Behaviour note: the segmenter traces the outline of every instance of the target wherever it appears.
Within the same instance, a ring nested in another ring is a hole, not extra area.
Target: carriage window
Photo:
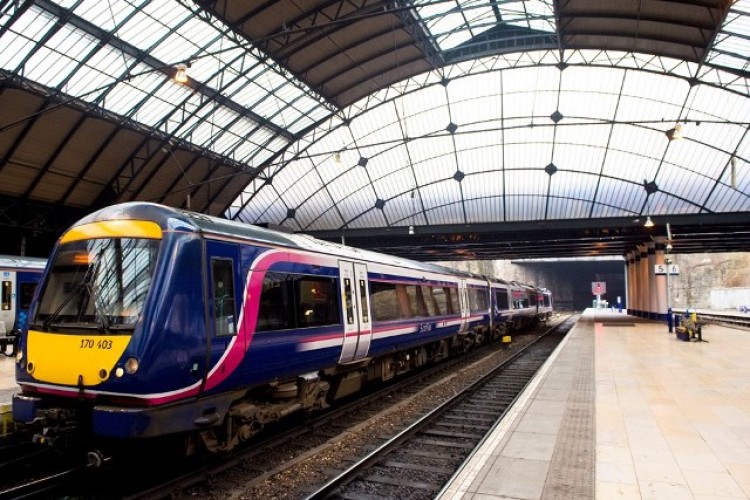
[[[2,284],[2,310],[11,310],[12,285],[11,281],[3,281]]]
[[[410,317],[423,317],[428,316],[422,292],[421,287],[413,285],[405,285],[406,292],[409,298],[410,310]]]
[[[447,314],[448,308],[448,304],[446,296],[445,289],[441,287],[434,287],[432,290],[432,294],[437,310],[437,314],[442,315]]]
[[[278,273],[268,272],[265,276],[260,299],[258,318],[256,328],[259,331],[269,331],[293,328],[296,316],[293,312],[294,308],[293,276],[283,273]]]
[[[361,307],[362,311],[361,314],[363,323],[369,323],[369,314],[367,304],[367,289],[365,280],[359,279],[360,299]]]
[[[436,316],[440,315],[440,312],[435,301],[432,293],[433,289],[429,286],[422,286],[420,287],[426,309],[429,316]]]
[[[370,304],[373,314],[374,321],[385,321],[399,319],[402,317],[400,305],[395,285],[391,283],[387,283],[372,281],[370,283]]]
[[[487,301],[487,297],[485,291],[479,288],[468,288],[469,295],[470,309],[472,312],[485,311],[488,309]]]
[[[509,309],[508,295],[508,291],[504,289],[499,289],[495,291],[495,297],[497,308],[502,310]]]
[[[270,331],[299,328],[333,325],[341,323],[339,311],[337,288],[337,281],[333,278],[295,274],[267,272],[265,276],[261,295],[256,327],[256,331]]]
[[[458,288],[452,287],[442,287],[449,299],[449,305],[448,314],[460,314],[461,308],[459,302]]]
[[[232,335],[236,334],[235,309],[233,267],[233,261],[226,259],[212,259],[212,266],[213,309],[216,335],[221,336]]]
[[[297,327],[305,327],[322,326],[340,324],[340,320],[338,304],[338,296],[336,292],[336,280],[333,278],[299,275],[294,276],[295,284],[295,295],[298,314]],[[351,294],[347,292],[347,309],[351,308]]]
[[[353,324],[354,322],[352,288],[351,278],[344,278],[344,306],[346,311],[347,319],[347,324]]]
[[[31,303],[37,284],[35,283],[23,282],[25,283],[20,283],[20,291],[19,308],[26,310],[30,308]]]

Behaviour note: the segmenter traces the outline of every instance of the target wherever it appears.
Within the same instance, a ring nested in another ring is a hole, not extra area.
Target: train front
[[[160,287],[157,268],[172,265],[183,253],[172,232],[171,240],[164,228],[167,222],[154,217],[153,210],[140,206],[133,209],[116,209],[92,215],[70,229],[61,237],[50,261],[30,316],[28,330],[22,337],[16,360],[16,378],[23,391],[13,399],[13,414],[15,421],[38,426],[35,441],[64,447],[84,436],[114,434],[123,437],[142,432],[152,424],[152,416],[139,410],[133,418],[125,418],[131,413],[128,408],[142,408],[152,404],[145,395],[150,392],[164,394],[197,382],[194,374],[186,373],[181,380],[165,361],[178,358],[170,354],[168,342],[153,340],[153,312],[149,312],[149,297],[171,293]],[[182,345],[180,357],[190,358]],[[167,248],[159,260],[161,245]],[[168,356],[155,356],[159,349]],[[201,356],[206,352],[199,348]]]

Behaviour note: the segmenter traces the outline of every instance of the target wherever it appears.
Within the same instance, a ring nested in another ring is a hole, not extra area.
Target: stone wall
[[[738,289],[750,287],[750,253],[711,253],[709,254],[674,254],[669,257],[678,265],[680,272],[679,276],[670,276],[670,285],[674,308],[693,307],[699,309],[711,309],[711,289]]]

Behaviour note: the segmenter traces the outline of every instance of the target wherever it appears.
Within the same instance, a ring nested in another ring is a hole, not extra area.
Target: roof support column
[[[641,316],[641,304],[640,281],[640,274],[641,262],[640,251],[637,247],[633,252],[634,263],[632,272],[633,278],[631,288],[631,297],[635,316]]]
[[[648,252],[647,245],[638,245],[640,259],[639,264],[639,286],[638,290],[639,298],[639,316],[647,318],[650,307],[649,291]]]
[[[656,256],[656,246],[654,241],[648,243],[647,248],[648,289],[649,291],[649,299],[648,318],[652,320],[657,320],[659,316],[659,308],[657,290],[657,285],[655,272]]]
[[[625,302],[626,312],[631,315],[635,315],[633,286],[634,282],[635,261],[634,254],[632,251],[625,254],[625,266],[626,264],[625,273],[625,289],[626,293]]]
[[[657,319],[661,321],[666,321],[667,319],[667,291],[666,275],[663,274],[655,275],[656,288],[654,292],[657,300]],[[665,259],[666,239],[662,237],[657,237],[655,245],[655,265],[665,265]]]

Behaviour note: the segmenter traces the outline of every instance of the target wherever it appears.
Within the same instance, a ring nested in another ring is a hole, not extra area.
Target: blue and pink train
[[[227,450],[252,436],[266,424],[294,412],[316,410],[371,383],[376,383],[499,337],[526,324],[548,319],[553,309],[550,291],[349,247],[147,203],[129,203],[105,208],[81,220],[62,235],[50,258],[16,356],[16,377],[21,390],[13,399],[14,420],[39,428],[35,439],[54,445],[82,439],[121,440],[183,434],[211,451]]]

